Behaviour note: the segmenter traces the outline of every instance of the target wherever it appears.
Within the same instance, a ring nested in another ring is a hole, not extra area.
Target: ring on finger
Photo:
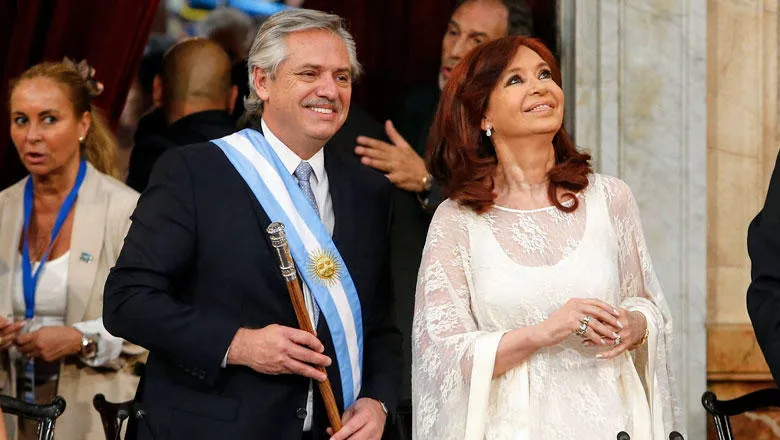
[[[588,325],[591,319],[591,317],[587,315],[585,315],[581,321],[583,324]]]
[[[619,335],[615,338],[614,343],[614,345],[617,346],[621,344],[622,340],[620,335]]]
[[[589,328],[587,323],[586,322],[582,322],[579,327],[575,332],[575,335],[582,337],[584,337],[584,336],[588,329]]]

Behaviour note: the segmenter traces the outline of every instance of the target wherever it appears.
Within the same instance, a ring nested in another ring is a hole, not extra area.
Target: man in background
[[[249,93],[247,70],[247,58],[250,46],[257,30],[265,17],[259,16],[253,20],[250,16],[238,9],[231,7],[219,7],[209,13],[199,26],[199,34],[203,37],[213,40],[223,47],[230,57],[232,65],[232,84],[238,88],[238,97],[231,115],[237,122],[244,112],[243,100]]]
[[[214,41],[224,49],[230,58],[233,64],[239,61],[246,59],[256,30],[253,20],[246,14],[237,9],[228,7],[220,7],[210,12],[203,21],[199,23],[199,35]]]
[[[229,116],[236,100],[237,90],[231,83],[231,64],[227,53],[216,43],[208,39],[196,38],[182,41],[174,46],[165,54],[161,74],[154,79],[154,102],[163,110],[167,126],[161,132],[148,137],[135,147],[131,155],[127,184],[141,193],[146,187],[154,164],[165,151],[176,147],[203,142],[222,137],[235,131],[234,120]]]
[[[165,120],[162,111],[154,105],[153,94],[153,80],[161,71],[163,57],[166,51],[177,42],[174,38],[165,34],[153,33],[148,38],[137,74],[129,91],[119,121],[116,134],[119,150],[120,169],[122,180],[126,180],[131,153],[134,146],[140,143],[146,136],[157,133],[165,127]]]

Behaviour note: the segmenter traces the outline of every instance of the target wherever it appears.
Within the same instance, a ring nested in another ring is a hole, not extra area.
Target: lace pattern
[[[630,429],[634,416],[659,419],[667,436],[672,429],[683,431],[671,370],[667,361],[671,349],[672,325],[669,310],[653,270],[639,220],[638,208],[628,187],[616,178],[592,174],[589,186],[579,195],[580,207],[569,215],[553,207],[527,211],[495,207],[481,216],[449,200],[438,208],[429,231],[418,278],[413,331],[413,371],[414,439],[455,439],[464,437],[475,343],[480,336],[540,323],[572,297],[591,297],[644,313],[657,342],[654,353],[638,350],[631,356],[606,361],[595,357],[599,348],[585,348],[574,335],[559,345],[539,350],[527,360],[530,407],[528,416],[531,439],[604,438],[606,434]],[[485,439],[513,438],[517,431],[520,381],[516,368],[492,380]],[[649,358],[654,363],[650,391],[666,403],[662,408],[653,408],[653,415],[632,413],[621,379],[634,367],[647,388],[649,379],[644,376]],[[654,432],[651,438],[666,438],[664,433]]]

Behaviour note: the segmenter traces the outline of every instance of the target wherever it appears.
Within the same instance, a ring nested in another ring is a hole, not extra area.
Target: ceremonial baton
[[[305,303],[304,297],[299,283],[296,269],[289,248],[284,224],[280,222],[273,222],[266,229],[277,257],[281,273],[286,283],[287,289],[294,308],[300,329],[315,334]],[[318,384],[319,390],[323,399],[330,424],[334,432],[338,432],[342,427],[341,419],[331,385],[324,367],[315,367],[320,371],[326,374],[326,379]]]

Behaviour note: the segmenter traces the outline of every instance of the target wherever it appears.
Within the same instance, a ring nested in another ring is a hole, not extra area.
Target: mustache
[[[336,112],[341,111],[341,107],[338,101],[332,100],[325,98],[309,98],[303,102],[303,106],[308,107],[328,107],[332,108]]]

